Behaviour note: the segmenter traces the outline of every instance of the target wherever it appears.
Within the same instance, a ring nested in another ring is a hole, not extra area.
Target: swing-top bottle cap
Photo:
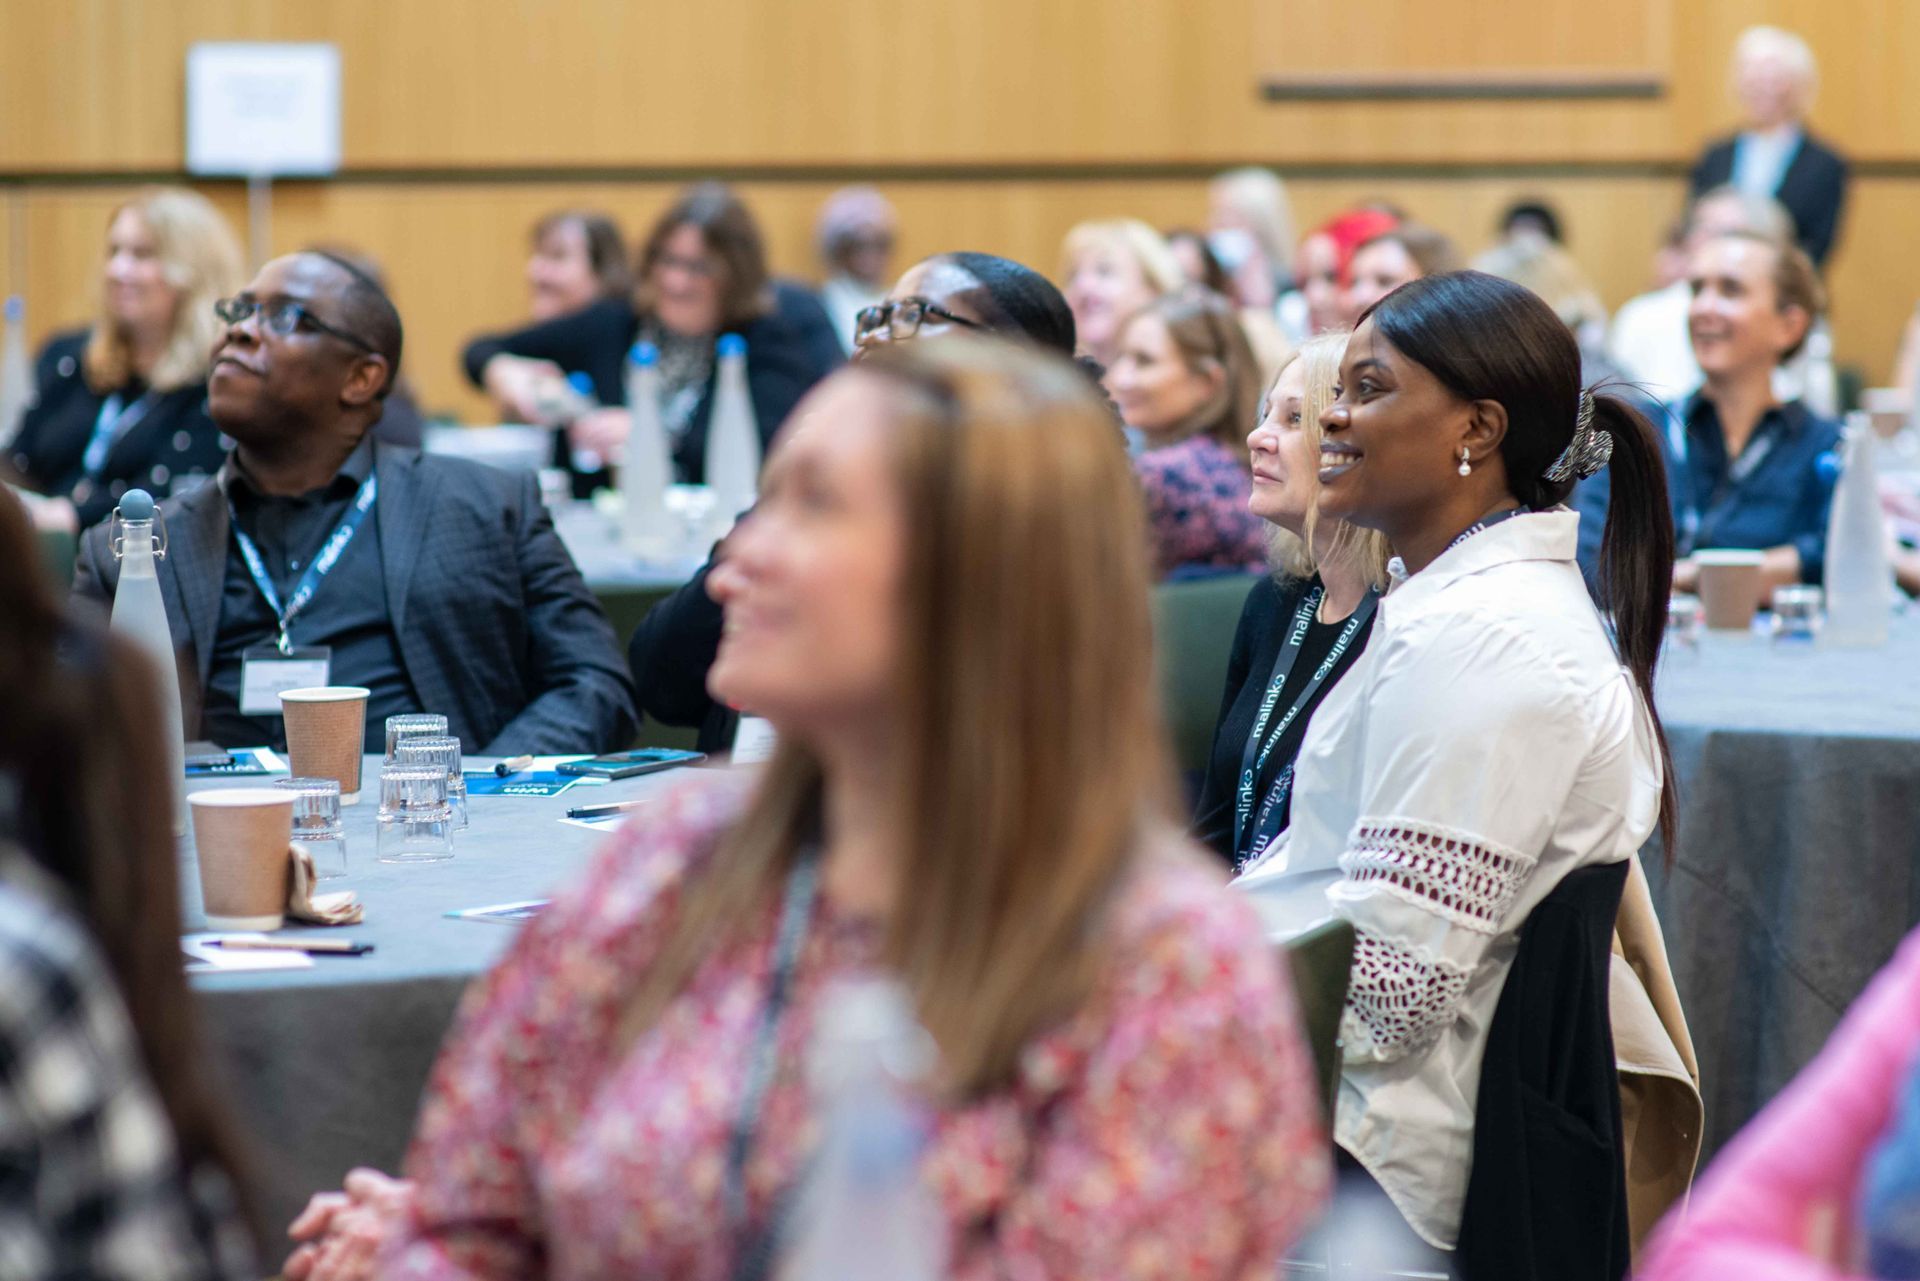
[[[717,355],[722,359],[745,356],[747,348],[746,340],[739,334],[728,333],[720,336],[716,344]]]
[[[6,297],[4,307],[4,314],[6,322],[17,325],[23,318],[25,313],[25,300],[23,296],[17,294]]]
[[[155,510],[155,501],[147,491],[139,489],[131,489],[120,498],[118,505],[119,516],[124,521],[152,521]]]
[[[639,341],[634,344],[629,353],[630,364],[641,367],[649,367],[657,365],[659,358],[659,350],[655,344],[647,341]]]
[[[592,377],[583,371],[575,371],[568,375],[566,381],[571,388],[582,395],[590,397],[596,392]]]

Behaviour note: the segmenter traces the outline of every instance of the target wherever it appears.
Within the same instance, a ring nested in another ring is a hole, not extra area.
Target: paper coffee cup
[[[271,789],[229,788],[195,792],[188,795],[204,908],[209,929],[227,931],[268,931],[283,925],[290,880],[290,845],[293,794]]]
[[[288,745],[289,764],[292,776],[332,779],[339,783],[342,805],[356,804],[359,798],[366,709],[370,691],[364,687],[304,687],[280,692]]]
[[[1748,632],[1759,605],[1764,555],[1763,551],[1740,549],[1715,549],[1696,552],[1693,558],[1698,570],[1698,595],[1702,604],[1706,628],[1717,631]]]

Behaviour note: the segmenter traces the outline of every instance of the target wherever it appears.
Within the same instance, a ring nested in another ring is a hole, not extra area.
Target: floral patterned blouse
[[[624,1045],[612,1036],[624,999],[671,929],[685,889],[746,799],[740,779],[696,780],[614,834],[581,882],[546,908],[498,967],[470,990],[429,1085],[406,1170],[419,1184],[413,1220],[388,1244],[378,1275],[411,1278],[727,1278],[736,1259],[722,1206],[726,1142],[739,1105],[748,1050],[763,1012],[780,904],[770,904],[744,946],[716,950],[652,1028]],[[1321,1201],[1330,1170],[1313,1077],[1281,968],[1248,911],[1225,895],[1204,857],[1177,846],[1152,859],[1114,902],[1110,959],[1083,1009],[1027,1047],[1014,1082],[998,1093],[936,1113],[921,1171],[948,1221],[954,1278],[1265,1278]],[[816,906],[777,1035],[778,1063],[745,1175],[751,1231],[763,1229],[817,1142],[804,1057],[827,984],[875,966],[879,931],[822,901]]]
[[[1252,490],[1250,474],[1241,456],[1209,435],[1195,435],[1170,445],[1146,450],[1134,458],[1134,467],[1143,487],[1154,544],[1157,574],[1164,579],[1180,570],[1261,571],[1267,566],[1266,523],[1247,509]]]

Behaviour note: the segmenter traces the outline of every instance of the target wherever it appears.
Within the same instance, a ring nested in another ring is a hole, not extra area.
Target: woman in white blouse
[[[1651,705],[1652,674],[1664,631],[1673,542],[1658,443],[1647,423],[1619,399],[1582,391],[1577,345],[1550,309],[1526,289],[1476,271],[1431,276],[1390,293],[1362,318],[1343,356],[1340,396],[1322,417],[1321,511],[1385,533],[1398,554],[1369,647],[1316,715],[1300,752],[1290,834],[1239,881],[1274,920],[1306,920],[1320,896],[1357,928],[1334,1137],[1431,1247],[1455,1248],[1471,1163],[1476,1093],[1489,1027],[1526,918],[1572,870],[1629,859],[1657,826],[1670,837],[1672,790],[1664,736]],[[1601,553],[1616,641],[1589,601],[1575,560],[1577,516],[1561,505],[1577,481],[1609,464],[1615,502]]]

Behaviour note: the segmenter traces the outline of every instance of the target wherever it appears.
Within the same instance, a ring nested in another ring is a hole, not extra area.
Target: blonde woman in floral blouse
[[[828,984],[880,972],[900,980],[939,1052],[922,1178],[944,1217],[951,1277],[1266,1278],[1320,1200],[1329,1166],[1308,1062],[1281,970],[1250,917],[1172,821],[1155,717],[1140,503],[1102,407],[1070,364],[987,340],[955,336],[891,348],[832,378],[802,407],[769,457],[759,502],[712,581],[728,620],[711,688],[775,722],[781,746],[762,774],[698,778],[615,835],[583,881],[534,921],[503,964],[470,994],[431,1081],[404,1182],[361,1176],[354,1195],[319,1200],[297,1227],[315,1240],[287,1275],[434,1278],[745,1277],[759,1245],[778,1258],[782,1214],[819,1137],[803,1064]],[[744,1081],[764,1063],[772,1079],[755,1104]],[[805,921],[791,949],[778,942],[788,919]]]

